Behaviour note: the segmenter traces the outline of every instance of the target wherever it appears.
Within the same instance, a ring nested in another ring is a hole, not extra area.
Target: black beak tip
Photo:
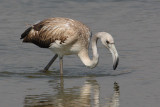
[[[113,70],[117,70],[116,69],[113,65]]]
[[[117,59],[113,66],[113,70],[116,70],[117,67],[119,62],[119,58],[117,58]]]
[[[113,70],[116,70],[117,67],[113,66]]]

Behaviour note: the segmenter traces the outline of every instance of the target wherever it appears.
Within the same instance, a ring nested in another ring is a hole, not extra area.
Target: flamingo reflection
[[[55,87],[55,79],[54,81],[50,81],[50,85],[51,83],[54,87],[54,94],[50,94],[32,95],[27,95],[24,100],[24,107],[119,107],[119,88],[118,83],[115,82],[114,85],[114,92],[112,96],[110,97],[108,102],[104,105],[100,104],[100,87],[97,81],[93,79],[89,79],[85,81],[83,86],[81,87],[77,87],[77,86],[70,88],[64,88],[64,82],[62,77],[60,83],[57,83]]]

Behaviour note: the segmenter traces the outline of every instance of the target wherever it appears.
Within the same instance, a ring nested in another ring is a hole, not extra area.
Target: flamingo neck
[[[91,60],[88,54],[88,49],[83,49],[78,55],[83,63],[85,64],[85,66],[92,68],[96,67],[96,66],[98,63],[99,59],[99,55],[97,51],[97,41],[99,37],[96,35],[92,37],[92,42],[91,40],[92,46],[92,48],[93,56]]]

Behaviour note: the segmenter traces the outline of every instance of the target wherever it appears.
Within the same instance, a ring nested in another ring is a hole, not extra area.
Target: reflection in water
[[[100,88],[96,80],[92,79],[86,80],[83,86],[81,87],[66,88],[65,90],[64,85],[63,78],[61,78],[61,80],[59,84],[56,84],[56,88],[55,85],[55,81],[52,81],[50,82],[54,84],[54,88],[56,93],[54,94],[50,94],[32,95],[27,95],[24,100],[24,107],[101,107],[100,104]],[[108,103],[104,106],[102,107],[119,107],[119,88],[118,83],[115,82],[114,85],[114,92],[111,98],[110,97]]]
[[[119,107],[119,94],[120,96],[119,86],[117,82],[115,82],[114,85],[114,93],[112,97],[113,98],[110,98],[109,104],[108,102],[106,107]]]

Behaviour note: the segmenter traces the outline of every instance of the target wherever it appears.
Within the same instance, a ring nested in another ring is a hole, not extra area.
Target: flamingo
[[[78,55],[80,59],[86,67],[93,68],[98,64],[99,59],[99,55],[97,51],[97,39],[101,39],[102,44],[112,53],[113,63],[113,67],[114,71],[117,68],[119,60],[118,53],[115,47],[114,39],[113,38],[109,33],[105,32],[98,32],[91,38],[91,33],[90,29],[85,25],[79,21],[68,18],[56,17],[53,18],[49,18],[35,24],[31,26],[27,29],[22,34],[20,39],[23,39],[23,42],[28,43],[32,43],[40,47],[41,48],[48,48],[55,53],[54,57],[53,57],[44,69],[44,71],[47,71],[52,64],[56,59],[58,56],[59,58],[60,70],[60,74],[63,75],[63,56],[66,55],[70,55],[74,54]],[[91,39],[92,50],[93,54],[93,58],[91,60],[88,54],[88,49],[89,47],[90,37]]]

